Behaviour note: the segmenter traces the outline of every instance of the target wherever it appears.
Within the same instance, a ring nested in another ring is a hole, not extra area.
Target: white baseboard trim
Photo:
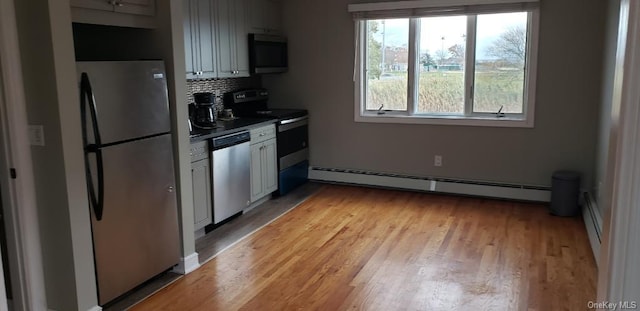
[[[602,234],[602,220],[597,204],[590,193],[586,192],[585,191],[584,196],[585,204],[583,204],[582,211],[583,218],[594,257],[597,265],[599,266],[601,238]]]
[[[384,173],[355,170],[333,169],[314,167],[309,167],[309,180],[342,183],[411,190],[425,191],[454,194],[478,196],[529,201],[550,202],[551,192],[549,187],[532,186],[501,183],[426,177]]]
[[[173,272],[185,275],[195,270],[200,267],[199,261],[198,254],[199,253],[195,252],[190,255],[186,257],[182,257],[177,265],[173,268]]]
[[[102,308],[99,306],[95,306],[91,308],[86,311],[102,311]]]

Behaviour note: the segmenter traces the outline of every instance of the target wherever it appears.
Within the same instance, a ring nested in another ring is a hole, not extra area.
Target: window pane
[[[409,19],[387,19],[383,20],[367,20],[367,44],[366,67],[367,71],[366,88],[366,110],[377,110],[383,105],[383,109],[398,110],[407,110],[408,53],[409,27]]]
[[[467,20],[467,16],[451,16],[449,17],[433,17],[420,19],[420,31],[418,83],[418,113],[439,113],[464,114],[464,73]]]
[[[510,13],[478,15],[477,19],[476,52],[473,112],[497,112],[502,106],[502,112],[515,113],[523,113],[524,75],[526,54],[527,12],[518,13]]]

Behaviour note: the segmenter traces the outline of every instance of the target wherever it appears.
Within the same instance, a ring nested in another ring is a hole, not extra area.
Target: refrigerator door
[[[90,84],[96,108],[97,124],[103,144],[115,143],[131,139],[149,136],[170,131],[170,122],[165,70],[163,61],[101,61],[97,62],[76,62],[78,82],[82,73],[86,73]],[[95,136],[88,132],[89,144],[96,143],[90,139]]]
[[[103,305],[179,262],[180,250],[173,160],[170,134],[149,138],[110,146],[103,148],[104,184],[104,207],[102,220],[98,221],[92,210],[92,225],[96,270],[100,305]]]

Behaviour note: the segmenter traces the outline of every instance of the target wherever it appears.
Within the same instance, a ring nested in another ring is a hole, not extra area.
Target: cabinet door
[[[281,30],[281,4],[270,0],[261,0],[265,2],[265,8],[264,12],[265,16],[264,18],[265,24],[265,28],[267,29],[267,33],[279,33]]]
[[[185,0],[184,12],[185,16],[184,27],[185,47],[186,69],[187,79],[200,78],[215,78],[217,74],[216,70],[214,21],[213,4],[211,0]]]
[[[184,16],[183,25],[184,36],[186,69],[187,79],[196,78],[200,67],[198,60],[199,58],[197,46],[199,45],[199,39],[197,35],[197,18],[194,17],[197,5],[197,0],[183,0],[183,12]]]
[[[247,11],[247,27],[249,32],[254,33],[262,34],[266,33],[266,22],[265,18],[266,2],[265,0],[248,0]]]
[[[215,54],[216,49],[215,40],[215,24],[214,3],[210,0],[197,0],[198,3],[197,8],[198,31],[199,43],[198,50],[199,48],[201,78],[211,78],[216,77],[217,73],[216,59]]]
[[[155,14],[155,0],[116,0],[115,8],[115,12],[131,14],[143,15],[154,16]]]
[[[250,75],[249,71],[248,48],[248,35],[246,31],[246,0],[217,0],[216,3],[218,62],[218,77],[222,78],[237,77],[247,77]]]
[[[223,78],[234,77],[235,69],[234,57],[235,39],[233,35],[232,15],[233,11],[233,4],[231,0],[217,0],[216,3],[217,34],[218,60],[218,77]]]
[[[263,180],[264,194],[270,194],[278,189],[277,154],[277,149],[276,139],[271,139],[264,142],[263,155]]]
[[[192,182],[193,190],[194,212],[194,230],[198,230],[212,222],[211,185],[211,176],[209,160],[208,159],[204,159],[192,163]]]
[[[281,21],[280,4],[269,0],[248,0],[247,9],[247,24],[246,22],[248,32],[264,34],[275,33],[280,32],[281,26]]]
[[[235,41],[235,69],[236,71],[235,76],[240,77],[250,77],[249,64],[248,41],[248,35],[246,17],[246,10],[247,0],[237,0],[233,1],[234,5],[234,16],[233,21]]]
[[[251,145],[251,164],[250,168],[251,192],[251,202],[253,202],[260,198],[264,195],[263,187],[262,160],[262,156],[263,144],[261,143]]]

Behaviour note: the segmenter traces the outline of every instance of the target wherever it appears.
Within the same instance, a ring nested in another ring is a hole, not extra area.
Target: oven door
[[[308,159],[308,116],[301,117],[292,119],[282,120],[278,122],[277,142],[277,150],[279,162],[279,170],[283,170],[300,162]]]

